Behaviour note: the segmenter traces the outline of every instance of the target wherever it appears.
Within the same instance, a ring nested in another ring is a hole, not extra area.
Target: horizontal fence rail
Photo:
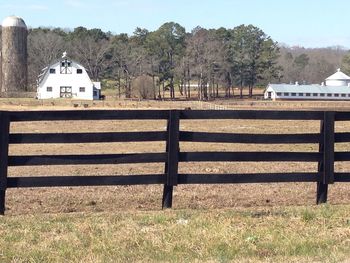
[[[180,141],[195,142],[202,142],[225,143],[240,143],[267,144],[288,144],[286,143],[295,144],[299,143],[302,144],[315,143],[319,143],[321,138],[320,134],[254,134],[234,133],[236,134],[228,133],[216,133],[200,132],[196,132],[180,131]],[[350,136],[348,137],[344,133],[344,136],[338,139],[346,141]]]
[[[138,163],[150,163],[165,162],[167,157],[166,153],[138,153],[134,154],[113,154],[83,155],[79,154],[73,155],[39,155],[17,156],[8,156],[8,166],[24,166],[47,165],[70,165],[93,164],[115,164]]]
[[[69,111],[0,111],[0,215],[5,213],[5,193],[7,188],[85,186],[137,185],[160,184],[164,185],[162,207],[170,208],[172,204],[174,186],[181,184],[226,184],[249,183],[298,182],[313,182],[317,184],[316,203],[323,203],[327,201],[328,185],[337,182],[350,182],[350,172],[334,173],[334,162],[350,161],[350,152],[334,152],[334,143],[350,143],[350,132],[335,132],[335,121],[350,121],[350,112],[314,111],[288,111],[200,110],[71,110]],[[11,122],[70,121],[87,121],[108,120],[133,120],[163,120],[167,122],[166,131],[116,132],[38,133],[10,133],[10,126]],[[213,132],[186,131],[180,129],[181,120],[231,120],[253,120],[320,121],[320,133],[280,134],[223,133]],[[59,176],[49,175],[44,176],[8,177],[8,167],[15,166],[79,165],[133,164],[134,163],[146,164],[151,163],[164,163],[164,174],[130,175],[121,175],[79,176],[73,175]],[[165,152],[105,154],[72,154],[50,155],[9,155],[8,150],[9,145],[30,144],[64,144],[151,142],[165,142]],[[284,173],[206,174],[186,174],[178,172],[179,163],[186,162],[312,162],[318,164],[318,171],[301,173]],[[180,142],[254,144],[315,144],[319,146],[319,152],[242,151],[236,152],[209,151],[189,152],[181,152],[180,147]]]
[[[9,139],[10,144],[27,144],[34,143],[32,144],[41,143],[95,143],[118,142],[138,142],[165,141],[167,133],[165,132],[105,132],[103,133],[60,133],[62,134],[54,133],[34,133],[14,134],[10,134]]]

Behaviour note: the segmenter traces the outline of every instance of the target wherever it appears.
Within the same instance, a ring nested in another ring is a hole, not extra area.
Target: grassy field
[[[224,209],[226,210],[204,210],[188,209],[184,210],[150,211],[103,213],[45,214],[33,215],[9,216],[0,218],[0,262],[148,262],[160,261],[165,262],[306,262],[346,262],[350,257],[350,206],[346,205],[330,206],[324,206]]]
[[[7,193],[5,217],[0,217],[0,262],[55,262],[59,261],[90,262],[141,261],[145,262],[160,261],[259,262],[307,262],[311,261],[332,262],[345,261],[350,258],[350,184],[333,184],[329,190],[329,206],[315,206],[316,183],[276,183],[271,184],[214,185],[194,185],[176,186],[174,193],[173,210],[161,211],[162,185],[140,186],[20,189],[9,189]],[[319,121],[283,121],[227,120],[205,121],[181,121],[181,130],[247,133],[310,133],[319,132],[320,125]],[[157,131],[166,129],[166,121],[42,121],[11,124],[11,132],[37,132]],[[165,152],[165,142],[151,143],[51,144],[11,145],[9,150],[11,155],[51,154]],[[134,165],[111,165],[10,167],[8,176],[87,175],[151,174],[164,172],[164,164]],[[209,163],[180,163],[179,172],[184,173],[241,173],[264,172],[311,172],[317,169],[317,163],[226,163]],[[318,151],[318,144],[270,145],[195,143],[184,142],[180,144],[181,151],[302,151],[311,152]],[[134,103],[141,108],[151,108],[157,104],[158,108],[183,107],[181,103],[128,102],[121,108],[132,108]],[[350,171],[350,162],[338,162],[335,167],[335,171]],[[338,122],[335,131],[350,131],[350,122]],[[28,106],[5,105],[1,107],[7,109],[32,109]],[[336,144],[336,150],[349,150],[350,144]],[[34,109],[56,109],[56,106],[39,106]],[[66,105],[61,109],[73,109]],[[309,108],[314,108],[316,104],[310,104]],[[252,105],[245,104],[250,109]]]

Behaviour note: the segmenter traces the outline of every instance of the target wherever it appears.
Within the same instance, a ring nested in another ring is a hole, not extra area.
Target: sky
[[[53,0],[49,1],[29,0],[0,0],[0,20],[10,15],[21,16],[29,27],[57,27],[73,29],[79,26],[90,28],[99,28],[106,32],[109,31],[115,34],[124,33],[132,34],[137,26],[153,31],[160,27],[163,23],[172,21],[180,24],[189,32],[197,26],[208,28],[217,28],[221,27],[232,28],[242,24],[251,24],[261,29],[275,41],[290,46],[299,46],[315,48],[319,47],[340,46],[350,49],[350,21],[349,16],[350,0],[218,0],[84,0]]]

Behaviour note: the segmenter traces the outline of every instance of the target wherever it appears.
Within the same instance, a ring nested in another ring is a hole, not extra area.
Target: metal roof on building
[[[283,84],[269,84],[267,88],[271,88],[276,92],[283,92],[304,93],[337,93],[341,94],[342,93],[346,93],[346,94],[350,93],[350,87],[346,86],[332,86],[312,85],[303,85]]]

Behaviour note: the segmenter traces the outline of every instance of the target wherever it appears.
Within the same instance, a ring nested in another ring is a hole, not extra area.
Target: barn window
[[[79,92],[85,92],[85,87],[79,87]]]
[[[346,97],[346,94],[341,94],[341,97]]]
[[[70,60],[69,62],[66,58],[64,61],[61,61],[60,73],[63,74],[72,74],[72,64]]]
[[[303,93],[298,93],[298,96],[303,96]]]
[[[326,95],[324,93],[320,93],[320,96],[323,97]]]
[[[291,93],[291,96],[296,96],[298,94],[294,93]]]
[[[51,74],[55,74],[56,72],[56,70],[54,68],[50,68],[49,73]]]
[[[306,93],[306,96],[311,96],[311,93]]]
[[[327,93],[327,97],[332,97],[332,94],[331,93]]]
[[[77,69],[77,74],[82,74],[82,69]]]
[[[286,93],[282,94],[285,96],[289,96],[289,93],[284,92]]]
[[[277,96],[281,96],[283,94],[281,92],[277,92]]]
[[[334,97],[339,97],[339,94],[334,94]]]
[[[318,93],[313,93],[313,96],[316,97],[318,96]]]
[[[46,89],[47,92],[52,92],[52,87],[49,87],[49,85]]]

